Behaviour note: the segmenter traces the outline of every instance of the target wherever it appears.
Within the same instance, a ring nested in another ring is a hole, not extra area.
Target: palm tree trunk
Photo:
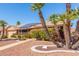
[[[79,21],[78,19],[76,28],[75,32],[75,36],[77,36],[78,38],[77,38],[78,41],[76,42],[74,42],[76,43],[72,45],[72,49],[74,49],[78,47],[79,46],[79,40],[78,40],[79,38],[79,34],[78,35],[79,31]]]
[[[49,33],[45,22],[44,19],[43,15],[42,14],[41,10],[39,10],[39,14],[41,23],[47,35],[47,37],[49,37]]]
[[[19,35],[19,30],[17,30],[17,39],[20,40]]]
[[[70,45],[71,36],[70,27],[70,20],[68,19],[66,19],[66,21],[64,25],[64,34],[66,43],[66,47],[68,50],[71,46]],[[66,10],[68,15],[69,15],[71,6],[70,3],[66,3]]]
[[[2,28],[3,31],[1,39],[5,38],[4,37],[5,31],[5,26],[3,24],[3,30]]]
[[[64,26],[64,34],[66,47],[67,49],[70,48],[70,39],[71,39],[69,30],[70,30],[68,26],[65,24],[64,24],[63,28]]]
[[[44,19],[43,15],[42,14],[41,10],[39,10],[39,12],[40,20],[45,32],[46,32],[47,38],[53,41],[54,44],[58,46],[56,47],[60,47],[58,42],[56,42],[52,39],[51,35],[50,35],[45,22]]]
[[[59,32],[59,28],[58,30],[57,26],[55,26],[55,31],[57,35],[58,39],[57,37],[57,40],[60,44],[62,48],[64,46],[63,42],[63,38],[62,40],[61,36]]]
[[[54,26],[56,33],[58,37],[58,40],[62,42],[60,43],[62,43],[63,38],[62,40],[60,33],[59,32],[58,26],[55,24]]]
[[[76,30],[74,31],[79,32],[79,19],[77,22]]]
[[[77,49],[75,48],[79,47],[79,41],[77,41],[73,46],[72,44],[72,49]]]
[[[6,34],[7,38],[8,38],[7,27],[6,30]]]

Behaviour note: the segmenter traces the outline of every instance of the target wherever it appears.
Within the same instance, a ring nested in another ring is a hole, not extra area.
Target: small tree
[[[16,26],[18,26],[22,23],[19,21],[18,21],[16,22]]]
[[[20,21],[17,21],[16,24],[17,28],[21,23]],[[17,34],[19,40],[20,38],[19,29],[18,31],[17,29]]]
[[[5,34],[5,27],[7,24],[8,23],[3,20],[0,20],[0,25],[2,28],[2,37],[0,38],[4,38]]]

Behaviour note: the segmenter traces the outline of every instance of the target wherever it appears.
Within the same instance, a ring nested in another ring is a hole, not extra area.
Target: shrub
[[[7,38],[7,35],[3,35],[5,36],[0,36],[2,38]]]
[[[25,34],[19,35],[21,34],[17,35],[16,34],[12,35],[13,36],[11,37],[24,39],[29,38],[36,38],[38,40],[42,40],[49,41],[49,40],[46,35],[46,32],[42,29],[35,29],[31,30],[30,32],[28,32]],[[55,29],[48,29],[50,34],[51,34],[52,38],[54,38],[55,34],[56,34],[54,30]]]
[[[34,29],[36,30],[31,30],[30,32],[31,38],[36,38],[37,40],[41,40],[41,38],[39,34],[39,30]]]
[[[41,40],[49,41],[47,40],[49,40],[46,35],[46,32],[42,29],[35,29],[30,31],[32,38],[39,38]],[[54,33],[53,29],[48,29],[50,34],[52,35],[53,31]],[[37,39],[37,40],[38,40],[39,39]]]
[[[18,38],[19,40],[24,39],[23,35],[19,34],[20,35],[14,34],[10,37],[14,38]]]
[[[16,38],[16,34],[14,34],[10,36],[13,38]]]

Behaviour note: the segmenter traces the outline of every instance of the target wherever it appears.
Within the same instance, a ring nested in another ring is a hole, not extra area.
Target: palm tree
[[[55,31],[58,37],[58,40],[62,40],[62,38],[59,31],[57,23],[60,21],[58,17],[59,17],[59,15],[53,14],[49,17],[49,21],[51,21],[53,23]]]
[[[48,37],[49,37],[49,33],[47,27],[46,28],[46,23],[45,23],[43,15],[41,10],[42,8],[45,4],[43,3],[36,3],[32,4],[32,10],[34,11],[38,10],[38,14],[40,18],[40,21]]]
[[[79,17],[79,9],[77,8],[76,7],[74,11],[77,17],[78,19]],[[77,22],[76,30],[74,31],[79,31],[79,19]]]
[[[16,22],[16,26],[18,26],[22,23],[19,21],[18,21]]]
[[[79,18],[79,8],[76,8],[74,11],[75,15],[76,13],[76,18]],[[74,44],[72,45],[72,49],[76,49],[79,45],[79,40]],[[77,22],[76,31],[75,29],[76,34],[79,33],[79,19]]]
[[[42,3],[36,3],[32,4],[32,10],[34,11],[38,10],[38,14],[40,18],[40,21],[44,29],[44,30],[46,33],[48,39],[52,40],[52,38],[49,33],[45,22],[44,19],[41,9],[42,9],[42,7],[46,4]],[[59,44],[53,40],[53,43],[57,45],[58,47],[59,45]]]
[[[17,21],[16,24],[17,28],[21,23],[20,21]],[[17,30],[18,39],[20,39],[19,36],[19,30]]]
[[[0,26],[3,28],[2,31],[3,29],[2,33],[2,37],[0,38],[4,38],[5,32],[5,27],[7,24],[8,23],[3,20],[0,20]]]
[[[78,18],[77,17],[75,10],[71,10],[71,4],[70,3],[66,3],[66,13],[67,11],[66,16],[67,14],[66,19],[65,25],[66,24],[64,27],[65,27],[64,31],[66,43],[66,48],[71,48],[70,39],[71,41],[71,30],[70,32],[71,28],[71,20]]]
[[[64,35],[66,43],[66,48],[70,48],[70,41],[71,37],[70,32],[70,19],[68,18],[66,18],[64,28]],[[71,8],[71,4],[70,3],[66,3],[66,7],[67,15],[71,14],[70,13]]]
[[[69,21],[76,19],[77,18],[75,10],[70,10],[70,13],[68,15],[66,11],[64,14],[59,15],[59,20],[63,21],[63,27],[65,40],[66,48],[70,48],[71,47],[70,43],[70,39],[68,38],[71,38],[71,31],[70,33],[71,28],[70,30],[71,22]]]

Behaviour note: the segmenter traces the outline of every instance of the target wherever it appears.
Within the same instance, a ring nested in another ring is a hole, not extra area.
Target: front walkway
[[[16,40],[4,40],[0,41],[0,47],[5,45],[17,42]]]
[[[31,40],[27,42],[27,41],[24,42],[13,46],[2,50],[0,50],[0,55],[3,56],[73,56],[71,55],[75,56],[79,56],[79,53],[75,53],[65,52],[59,52],[45,53],[41,53],[35,52],[31,50],[31,47],[37,45],[53,45],[53,43],[51,42],[43,41],[39,41]],[[3,47],[5,47],[4,45]],[[16,44],[16,43],[15,42],[15,44]]]
[[[6,45],[0,47],[0,51],[3,50],[8,49],[6,48],[10,48],[23,43],[33,40],[31,39],[27,39],[29,40],[19,41],[15,43],[11,43],[10,45],[10,43]]]

